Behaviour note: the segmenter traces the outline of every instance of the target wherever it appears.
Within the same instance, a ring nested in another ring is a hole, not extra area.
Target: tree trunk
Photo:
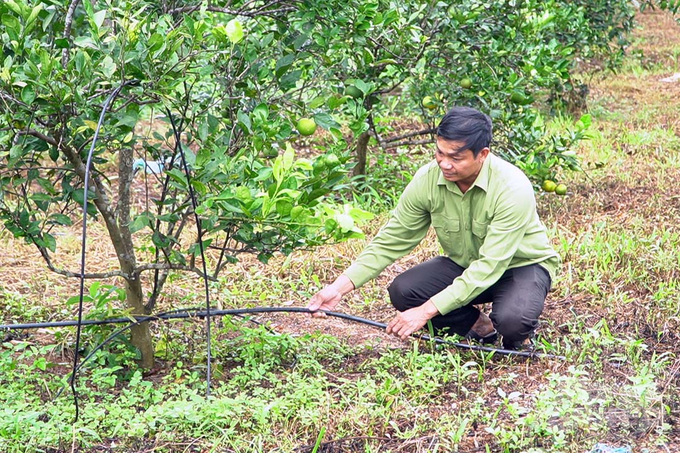
[[[132,310],[132,315],[150,315],[150,310],[145,309],[144,298],[140,275],[135,275],[136,265],[135,253],[131,233],[129,228],[130,216],[131,183],[134,176],[132,168],[133,154],[132,148],[121,150],[119,154],[119,199],[114,218],[118,220],[113,229],[118,234],[113,234],[110,227],[109,233],[117,253],[121,269],[133,277],[125,279],[127,304]],[[151,369],[154,365],[154,348],[149,323],[145,322],[131,327],[130,342],[141,352],[140,366],[146,369]]]
[[[139,349],[142,358],[137,362],[142,368],[149,369],[153,368],[155,363],[153,342],[150,330],[149,322],[145,322],[132,327],[130,339],[132,345]],[[132,308],[133,315],[144,315],[148,314],[144,308],[144,303],[142,287],[139,279],[133,280],[126,280],[126,298],[128,306]]]
[[[364,175],[366,174],[367,154],[367,148],[370,137],[370,133],[367,131],[361,134],[358,139],[356,149],[357,163],[353,170],[353,176]]]
[[[137,272],[137,266],[135,252],[129,225],[130,221],[130,188],[133,175],[132,167],[133,149],[121,149],[119,156],[119,198],[115,211],[112,201],[108,195],[106,185],[94,170],[91,175],[91,188],[96,193],[93,202],[103,219],[119,262],[120,270],[126,275],[125,282],[127,301],[128,306],[133,309],[131,315],[145,315],[149,314],[144,308],[144,299],[140,276]],[[131,332],[131,343],[140,350],[141,355],[140,366],[149,369],[154,366],[154,350],[148,322],[132,327]],[[84,182],[86,173],[85,164],[75,148],[68,146],[62,146],[61,150],[73,166],[75,171]],[[61,139],[56,141],[61,144]]]

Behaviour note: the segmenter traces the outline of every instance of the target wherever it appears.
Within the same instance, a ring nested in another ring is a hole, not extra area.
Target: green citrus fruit
[[[349,96],[356,99],[364,97],[363,96],[363,92],[355,86],[354,85],[350,85],[345,87],[345,95]]]
[[[324,157],[326,168],[331,169],[339,165],[340,161],[338,157],[334,154],[329,154]]]
[[[326,168],[326,161],[324,157],[325,156],[319,156],[314,160],[313,165],[313,169],[314,173],[318,173],[322,171]]]
[[[553,181],[549,180],[545,180],[543,183],[542,187],[544,191],[549,192],[554,192],[557,186],[557,184]]]
[[[317,130],[317,126],[314,120],[309,118],[301,118],[297,123],[296,127],[299,133],[304,136],[309,136],[313,134]]]
[[[565,195],[567,192],[567,186],[564,184],[558,184],[555,189],[555,193],[559,195]]]
[[[432,110],[436,109],[437,106],[434,100],[431,96],[426,96],[422,99],[422,103],[423,107],[428,108],[426,109]]]
[[[470,89],[472,86],[472,80],[469,78],[465,78],[460,81],[460,86],[465,89]]]
[[[269,158],[274,158],[278,156],[278,152],[277,150],[273,148],[268,148],[270,149],[265,149],[263,152],[264,157]]]
[[[525,96],[523,93],[516,91],[514,92],[513,92],[510,99],[512,103],[519,105],[525,105],[529,104],[533,102],[533,98]]]

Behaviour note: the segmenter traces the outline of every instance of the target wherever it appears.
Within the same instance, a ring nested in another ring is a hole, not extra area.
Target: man
[[[385,267],[411,251],[425,236],[432,224],[445,255],[416,266],[395,278],[389,289],[392,304],[400,313],[387,325],[387,332],[404,339],[431,321],[435,328],[486,343],[493,343],[501,333],[505,349],[519,349],[533,333],[559,263],[559,256],[550,246],[545,227],[538,218],[533,188],[529,180],[519,169],[491,153],[492,123],[488,116],[471,108],[455,107],[445,115],[437,128],[435,160],[419,169],[403,193],[389,220],[351,266],[332,283],[313,296],[308,305],[309,310],[333,310],[343,296],[379,275]],[[475,305],[492,302],[490,317],[478,310]]]

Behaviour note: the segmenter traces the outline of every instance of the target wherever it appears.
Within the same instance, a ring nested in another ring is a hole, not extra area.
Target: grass
[[[155,325],[159,369],[145,374],[134,366],[135,354],[123,339],[96,354],[78,378],[80,418],[73,424],[75,409],[68,389],[57,396],[65,384],[72,356],[73,330],[65,329],[0,333],[0,448],[1,452],[72,451],[153,452],[328,452],[332,451],[393,452],[584,452],[599,443],[632,447],[634,451],[677,451],[680,418],[680,347],[680,200],[677,189],[680,167],[677,113],[680,87],[658,81],[676,69],[680,33],[662,13],[643,14],[643,27],[636,35],[636,48],[619,74],[593,79],[589,108],[594,118],[592,137],[577,150],[585,172],[559,175],[569,186],[568,197],[539,193],[539,211],[565,264],[547,301],[538,333],[539,350],[566,356],[566,360],[532,360],[453,350],[423,342],[401,342],[373,328],[334,319],[317,320],[297,315],[264,315],[250,320],[216,319],[213,334],[213,384],[211,398],[205,398],[205,335],[202,321],[174,321]],[[230,267],[210,289],[217,304],[224,308],[272,305],[304,305],[308,297],[338,275],[363,248],[362,240],[274,259],[267,267],[248,258]],[[0,232],[0,240],[9,254],[0,258],[5,274],[0,290],[3,300],[2,323],[73,318],[73,308],[64,303],[77,285],[31,266],[35,252]],[[397,273],[440,252],[432,233],[410,256],[392,265],[377,279],[348,297],[341,310],[383,322],[392,318],[385,287]],[[164,294],[162,310],[203,304],[195,277],[176,275]],[[86,352],[111,332],[109,327],[89,327],[83,332]],[[90,308],[108,314],[117,307],[116,300],[102,299],[94,288]],[[92,264],[104,267],[113,255],[95,240]],[[65,263],[76,262],[78,250],[67,236]],[[406,160],[402,157],[383,167],[385,180]],[[369,236],[376,232],[384,218],[384,213],[369,226]],[[362,196],[371,204],[384,195],[367,191]]]

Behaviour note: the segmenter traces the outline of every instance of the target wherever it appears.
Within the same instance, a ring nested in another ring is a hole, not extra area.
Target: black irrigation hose
[[[206,381],[206,397],[210,397],[211,385],[211,364],[212,360],[211,351],[211,318],[210,295],[208,281],[207,263],[203,241],[203,232],[201,224],[201,220],[197,212],[198,205],[195,192],[191,183],[191,179],[188,165],[181,141],[181,133],[174,121],[171,110],[166,109],[167,115],[171,123],[175,139],[175,145],[180,154],[184,172],[187,180],[187,185],[189,190],[197,231],[197,236],[202,262],[204,287],[205,293],[205,312],[207,360]]]
[[[196,309],[176,310],[152,316],[135,316],[127,318],[114,318],[106,320],[82,320],[86,261],[87,215],[90,169],[94,151],[105,116],[110,104],[126,86],[139,84],[139,80],[130,80],[124,82],[115,89],[104,102],[85,165],[81,257],[78,315],[78,320],[71,321],[23,324],[0,325],[0,331],[35,328],[77,326],[72,374],[68,380],[73,394],[75,409],[75,422],[79,417],[78,395],[75,386],[76,376],[81,367],[99,350],[115,338],[133,327],[143,322],[165,319],[177,319],[195,317],[206,318],[207,350],[207,382],[206,396],[210,397],[211,377],[211,344],[210,321],[211,316],[233,315],[238,316],[257,313],[280,312],[312,313],[307,308],[295,307],[264,307],[245,309],[219,310],[211,311],[208,284],[205,278],[206,306],[204,312]],[[82,325],[116,324],[116,323],[129,323],[128,325],[117,330],[95,348],[80,364],[78,364]],[[442,338],[414,333],[410,336],[463,349],[482,351],[514,356],[566,359],[565,357],[550,354],[500,349],[454,342]],[[204,273],[207,277],[206,262],[202,238],[201,222],[196,212],[197,202],[190,180],[190,175],[185,154],[182,148],[179,131],[169,110],[168,113],[176,140],[177,148],[180,152],[190,194],[198,231],[198,241],[203,263]],[[338,312],[322,311],[328,315],[361,323],[384,329],[388,325],[366,319]]]
[[[83,312],[84,288],[86,256],[87,224],[87,214],[90,172],[93,154],[105,116],[110,104],[126,86],[139,84],[139,80],[129,80],[120,84],[108,97],[103,105],[91,145],[88,153],[85,167],[84,184],[84,191],[82,212],[83,216],[81,248],[81,259],[78,313],[78,319],[75,346],[75,350],[78,351],[80,346],[82,314]],[[73,371],[70,381],[70,384],[74,399],[75,411],[75,419],[77,422],[79,415],[78,397],[75,385],[76,371],[78,367],[78,354],[74,354]]]
[[[207,317],[208,313],[194,309],[180,310],[182,309],[155,315],[120,318],[112,318],[104,320],[83,320],[81,325],[96,325],[126,323],[131,324],[115,332],[94,350],[82,361],[81,366],[98,350],[113,339],[135,325],[144,322],[172,319],[202,318]],[[503,355],[536,358],[544,358],[566,360],[565,356],[529,351],[523,351],[500,349],[473,344],[461,343],[438,337],[414,333],[412,337],[467,350],[490,352]],[[251,308],[216,310],[210,310],[209,316],[223,316],[227,315],[238,316],[253,314],[282,312],[305,313],[313,313],[309,309],[301,307],[257,307]],[[64,327],[77,325],[77,321],[60,321],[56,322],[0,325],[0,331],[5,330],[40,328],[53,327]],[[338,312],[318,310],[326,315],[364,324],[383,329],[388,326],[385,324],[356,316]]]
[[[111,318],[107,320],[83,321],[91,325],[98,325],[119,323],[130,322],[127,326],[121,328],[115,331],[93,349],[80,363],[71,373],[76,374],[96,353],[113,340],[124,333],[131,328],[144,322],[150,321],[152,319],[136,319],[139,318],[150,318],[147,316],[145,317],[117,318]],[[151,317],[155,320],[166,319],[179,318],[178,313],[198,312],[201,309],[191,308],[178,309],[160,313]],[[48,324],[73,325],[73,320],[59,323],[45,323]],[[62,387],[52,400],[56,400],[61,394],[64,388]],[[238,314],[233,315],[246,319]],[[0,332],[2,330],[0,325]],[[185,316],[180,317],[184,318]]]

